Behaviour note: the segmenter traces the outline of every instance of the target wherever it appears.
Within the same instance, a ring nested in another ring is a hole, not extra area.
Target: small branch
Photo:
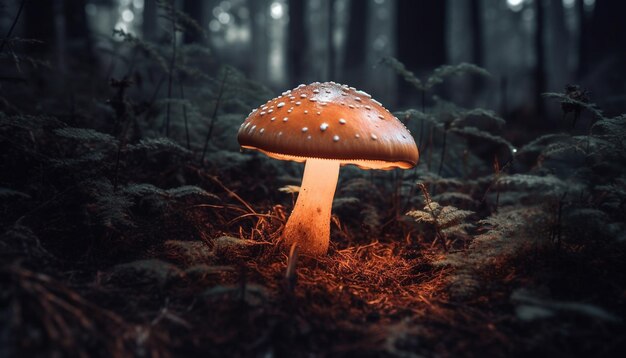
[[[16,15],[5,37],[0,45],[0,53],[2,52],[10,37],[15,27],[23,9],[26,2],[26,0],[22,0],[20,3],[20,6]]]

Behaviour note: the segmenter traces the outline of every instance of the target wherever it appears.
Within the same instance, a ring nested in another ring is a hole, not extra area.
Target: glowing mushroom
[[[326,253],[329,245],[331,208],[339,172],[340,165],[352,164],[364,169],[378,169],[387,170],[395,168],[407,169],[417,165],[418,151],[412,136],[403,124],[378,102],[366,93],[347,86],[332,82],[322,83],[317,82],[309,85],[301,85],[271,100],[251,112],[239,129],[238,140],[242,148],[258,150],[273,158],[306,163],[301,188],[294,208],[283,232],[282,237],[285,243],[290,246],[297,241],[301,252],[313,255],[322,255]],[[283,119],[278,122],[274,117]]]

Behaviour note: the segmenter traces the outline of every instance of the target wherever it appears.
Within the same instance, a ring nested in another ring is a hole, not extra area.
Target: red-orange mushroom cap
[[[238,141],[243,148],[256,149],[274,158],[302,162],[309,158],[328,159],[338,160],[343,164],[353,164],[365,169],[377,169],[410,168],[416,165],[419,157],[417,147],[411,134],[405,126],[376,100],[372,99],[370,95],[354,88],[332,82],[316,83],[301,85],[271,100],[251,112],[240,128],[238,134]]]

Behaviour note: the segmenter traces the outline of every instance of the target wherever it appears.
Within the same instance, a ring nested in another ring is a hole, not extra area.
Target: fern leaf
[[[54,132],[58,135],[65,138],[78,140],[83,141],[91,141],[100,142],[108,144],[117,144],[117,140],[112,136],[108,134],[102,133],[92,129],[84,128],[78,128],[69,127],[65,128],[56,129]]]

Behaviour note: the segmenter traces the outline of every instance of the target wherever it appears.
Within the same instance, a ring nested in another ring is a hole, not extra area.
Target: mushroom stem
[[[330,220],[332,204],[338,178],[340,162],[335,160],[321,159],[307,159],[302,182],[295,206],[288,220],[282,235],[287,248],[291,247],[293,243],[297,243],[302,253],[316,256],[326,254],[329,245],[330,233]]]

